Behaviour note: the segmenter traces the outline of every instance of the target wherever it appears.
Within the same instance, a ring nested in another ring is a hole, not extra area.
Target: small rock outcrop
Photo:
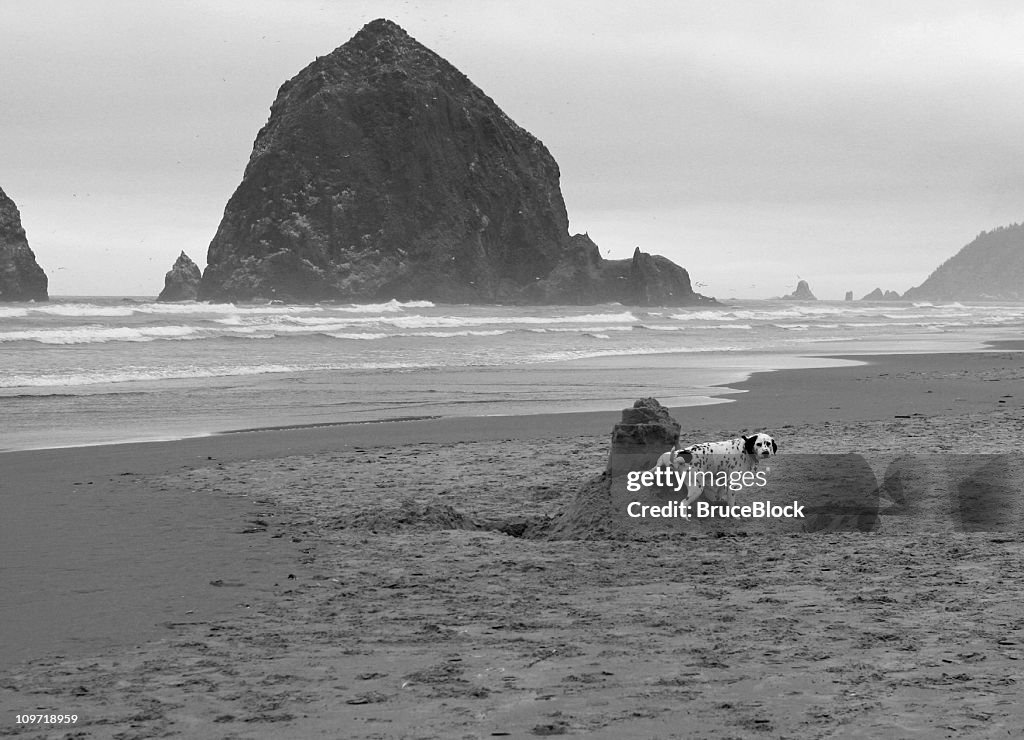
[[[48,279],[44,271],[37,263],[34,254],[30,248],[21,221],[20,213],[15,203],[0,188],[0,301],[48,301]]]
[[[862,301],[895,301],[902,300],[902,296],[895,291],[887,290],[883,292],[880,288],[877,288],[872,291],[861,298]]]
[[[980,234],[955,255],[943,263],[919,286],[908,290],[902,298],[910,300],[1024,300],[1024,224],[1013,224]]]
[[[631,260],[606,261],[587,235],[570,236],[558,165],[542,142],[511,120],[490,98],[457,69],[386,19],[370,22],[343,46],[313,62],[281,87],[266,124],[259,133],[241,183],[231,197],[210,247],[198,298],[239,301],[252,299],[373,301],[422,299],[445,303],[627,303],[685,305],[713,301],[693,292],[687,271],[663,258],[636,252]]]
[[[844,300],[847,301],[853,301],[854,299],[854,295],[853,291],[847,291],[845,294]]]
[[[161,302],[184,301],[197,299],[201,275],[199,267],[182,251],[172,267],[165,275],[165,285],[157,299]]]
[[[782,297],[783,300],[800,300],[813,301],[817,299],[811,291],[807,281],[800,279],[794,292]]]

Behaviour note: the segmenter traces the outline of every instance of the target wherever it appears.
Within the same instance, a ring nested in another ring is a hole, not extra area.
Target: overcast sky
[[[572,232],[588,232],[607,257],[628,257],[635,247],[668,256],[688,269],[699,291],[722,298],[776,296],[791,291],[800,275],[821,298],[840,299],[848,288],[860,296],[875,287],[905,291],[983,230],[1024,220],[1024,6],[1017,2],[687,2],[533,1],[251,0],[230,2],[110,0],[1,0],[0,16],[0,185],[19,206],[30,244],[49,276],[51,295],[155,295],[181,249],[204,267],[206,251],[280,85],[318,56],[331,52],[373,19],[386,16],[461,70],[518,123],[544,142],[559,164]]]

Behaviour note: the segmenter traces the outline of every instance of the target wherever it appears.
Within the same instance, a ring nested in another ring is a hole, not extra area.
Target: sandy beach
[[[598,412],[341,425],[238,433],[171,442],[5,453],[0,488],[7,510],[0,526],[3,641],[0,645],[0,736],[29,738],[468,738],[573,735],[614,738],[1018,737],[1024,734],[1020,689],[1024,679],[1024,513],[1015,499],[985,528],[966,529],[946,491],[926,480],[912,512],[887,499],[872,531],[748,531],[702,521],[630,531],[610,526],[590,497],[608,462],[610,433],[620,414]],[[687,442],[722,439],[750,430],[770,430],[784,456],[858,453],[881,481],[894,459],[970,461],[984,455],[1014,455],[1024,432],[1024,359],[1020,344],[1004,343],[989,352],[858,357],[864,365],[755,374],[728,403],[671,410]],[[26,724],[18,718],[29,714],[78,715],[75,724]]]

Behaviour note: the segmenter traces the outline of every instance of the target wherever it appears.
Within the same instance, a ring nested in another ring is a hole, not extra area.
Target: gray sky
[[[860,296],[875,287],[905,291],[983,230],[1024,220],[1024,4],[1013,2],[683,2],[534,1],[252,0],[227,2],[112,0],[2,0],[0,18],[0,185],[19,205],[31,246],[49,276],[52,295],[155,295],[181,249],[204,267],[207,248],[280,85],[316,57],[341,45],[373,18],[388,17],[465,73],[518,123],[542,140],[559,163],[572,232],[587,231],[608,257],[628,257],[635,247],[666,255],[686,267],[699,291],[719,297],[772,297],[791,291],[800,275],[821,298],[839,299],[848,288]]]

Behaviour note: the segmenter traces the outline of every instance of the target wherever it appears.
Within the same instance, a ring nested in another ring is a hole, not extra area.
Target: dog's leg
[[[703,490],[700,486],[692,485],[694,486],[688,486],[687,491],[687,496],[684,506],[690,507],[695,501],[701,497]],[[690,515],[693,516],[695,512],[690,509]]]

